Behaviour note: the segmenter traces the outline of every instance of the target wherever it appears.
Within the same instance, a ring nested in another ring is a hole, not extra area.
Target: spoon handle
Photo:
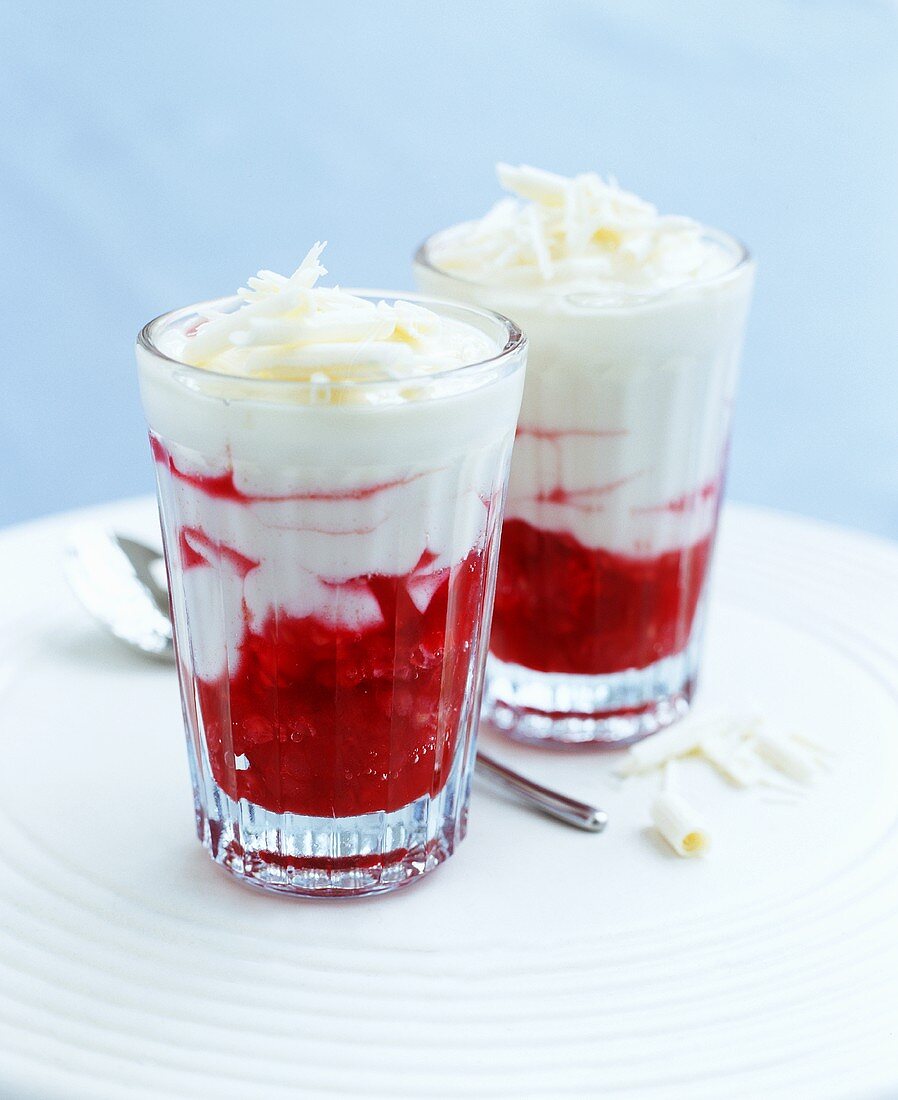
[[[600,809],[572,798],[543,786],[510,769],[485,753],[478,751],[476,760],[479,771],[498,786],[510,790],[518,800],[554,818],[572,826],[591,832],[601,832],[607,823],[607,814]]]

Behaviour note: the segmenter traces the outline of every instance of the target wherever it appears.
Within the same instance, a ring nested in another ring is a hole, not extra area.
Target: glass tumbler
[[[561,294],[550,287],[482,285],[438,269],[430,254],[435,237],[422,245],[415,258],[416,282],[426,293],[500,310],[517,320],[529,340],[528,374],[512,463],[488,667],[485,715],[514,738],[540,743],[620,743],[638,739],[670,723],[688,710],[697,682],[708,575],[724,481],[732,409],[745,322],[753,283],[753,265],[743,245],[723,233],[705,230],[730,261],[721,275],[636,297],[593,293]]]
[[[198,834],[213,859],[245,883],[296,895],[360,895],[394,889],[433,869],[451,854],[464,833],[496,572],[499,530],[525,367],[525,341],[516,325],[483,310],[422,301],[436,312],[474,326],[488,336],[496,351],[488,360],[420,377],[316,383],[228,376],[180,363],[164,353],[173,336],[189,334],[201,321],[202,309],[239,309],[237,298],[171,312],[149,323],[138,336],[139,380],[155,466]]]

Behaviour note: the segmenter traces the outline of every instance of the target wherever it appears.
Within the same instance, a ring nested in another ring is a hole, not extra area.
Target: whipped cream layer
[[[513,459],[506,514],[544,530],[571,534],[584,546],[645,558],[694,544],[713,531],[722,484],[744,327],[754,274],[739,243],[682,219],[660,218],[653,208],[593,175],[568,180],[545,173],[500,168],[500,176],[521,198],[497,208],[483,220],[440,232],[428,241],[414,265],[417,284],[426,293],[491,308],[514,319],[528,336],[528,373]],[[532,238],[543,240],[550,226],[548,254]]]
[[[514,453],[506,514],[546,530],[571,533],[582,545],[645,558],[692,545],[713,531],[722,487],[747,296],[735,288],[733,297],[707,297],[641,311],[638,319],[615,315],[587,315],[569,318],[564,324],[532,310],[522,314],[535,362],[527,381]]]
[[[523,389],[523,348],[500,360],[509,334],[504,322],[484,316],[471,323],[409,303],[378,304],[314,286],[315,249],[296,274],[296,287],[265,278],[265,289],[250,287],[247,303],[231,313],[178,316],[152,335],[165,360],[144,346],[137,347],[142,399],[154,442],[167,549],[180,545],[179,560],[170,565],[185,595],[182,606],[175,605],[182,637],[191,637],[196,674],[206,680],[222,675],[247,629],[257,630],[274,611],[353,630],[377,625],[381,610],[372,592],[357,579],[373,574],[412,577],[410,591],[423,612],[446,570],[487,545],[495,527]],[[346,312],[358,313],[357,340],[352,340]],[[309,340],[310,328],[327,339]]]

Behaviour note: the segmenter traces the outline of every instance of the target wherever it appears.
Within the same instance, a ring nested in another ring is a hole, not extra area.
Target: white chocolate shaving
[[[745,788],[756,785],[762,779],[762,764],[750,743],[743,740],[734,746],[732,740],[724,735],[706,737],[701,744],[701,754],[728,780],[737,786]]]
[[[762,732],[757,735],[756,742],[758,750],[767,763],[783,774],[801,783],[808,783],[813,779],[815,768],[814,762],[807,753],[792,741],[780,735],[767,732]]]
[[[655,207],[593,172],[570,178],[524,165],[497,164],[499,184],[516,197],[499,201],[483,218],[453,227],[430,240],[429,257],[441,269],[480,281],[558,288],[566,293],[586,289],[619,295],[651,293],[721,274],[734,266],[735,256],[691,219],[660,215]]]
[[[807,748],[816,756],[822,759],[830,759],[833,755],[832,750],[828,749],[804,734],[798,733],[793,733],[790,739]]]
[[[710,846],[710,839],[707,829],[694,809],[679,795],[666,789],[657,795],[651,807],[651,816],[656,829],[678,855],[686,857],[691,857],[705,854]]]
[[[186,363],[235,376],[291,380],[311,383],[310,398],[315,403],[329,401],[333,393],[321,386],[325,382],[415,378],[489,359],[497,350],[493,342],[475,326],[445,317],[412,302],[376,303],[334,287],[318,287],[318,280],[327,273],[319,261],[324,245],[319,241],[289,278],[263,269],[237,292],[244,304],[232,312],[210,311],[194,334],[186,338],[176,353]]]
[[[690,718],[657,733],[631,746],[626,756],[617,769],[619,775],[628,776],[647,773],[664,766],[667,762],[699,750],[705,738],[717,728],[712,719]]]
[[[565,204],[572,181],[560,175],[525,165],[515,166],[500,162],[496,167],[496,175],[502,188],[519,196],[545,206],[560,207]]]

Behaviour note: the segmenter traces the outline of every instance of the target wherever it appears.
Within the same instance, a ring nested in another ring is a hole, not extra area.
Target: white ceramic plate
[[[832,767],[796,805],[765,792],[730,789],[698,762],[681,765],[678,783],[712,823],[714,850],[706,860],[682,861],[669,854],[646,826],[656,779],[611,782],[612,754],[571,755],[494,745],[521,769],[607,808],[612,824],[601,836],[577,833],[477,789],[468,838],[455,857],[428,879],[390,897],[338,903],[262,896],[239,887],[209,861],[195,840],[175,674],[128,653],[94,627],[66,591],[58,568],[63,534],[74,521],[102,520],[139,534],[154,532],[154,507],[144,500],[46,520],[0,534],[0,796],[0,1096],[13,1098],[292,1097],[311,1095],[646,1098],[880,1098],[898,1096],[898,547],[796,518],[736,507],[728,511],[720,549],[701,704],[754,705],[781,724],[805,731],[835,752]]]

